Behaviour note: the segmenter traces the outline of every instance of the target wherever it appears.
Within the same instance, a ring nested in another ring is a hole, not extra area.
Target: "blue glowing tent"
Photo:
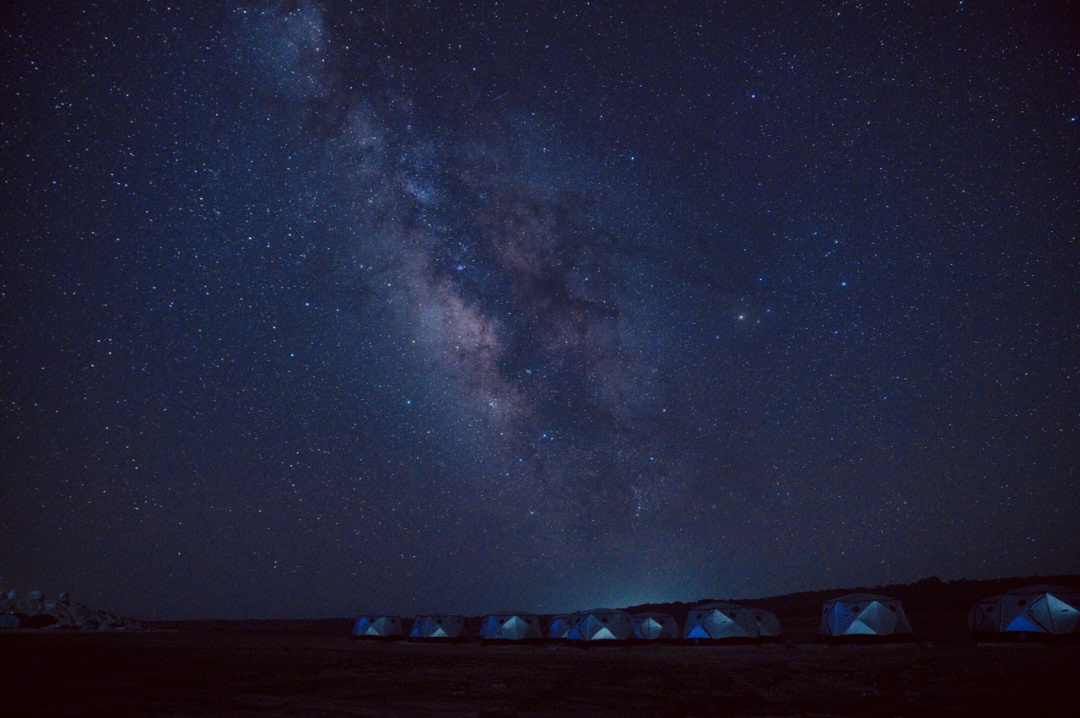
[[[679,626],[677,622],[672,616],[661,613],[650,612],[648,613],[636,614],[632,616],[633,637],[640,640],[674,640],[679,638]]]
[[[754,641],[779,640],[781,633],[779,622],[774,614],[768,611],[751,608],[728,602],[712,602],[690,608],[682,636],[688,640],[701,641]]]
[[[481,623],[480,634],[480,640],[487,642],[510,642],[533,641],[541,640],[543,636],[537,616],[533,614],[509,612],[487,615]]]
[[[607,609],[592,609],[594,610],[580,612],[573,615],[570,628],[566,638],[570,641],[583,643],[606,642],[619,642],[632,640],[634,636],[631,618],[629,614],[622,611]]]
[[[448,641],[464,639],[464,619],[459,616],[437,614],[439,615],[431,615],[417,616],[414,621],[413,627],[409,635],[409,639],[416,640]]]
[[[1029,586],[986,598],[976,602],[969,613],[968,621],[969,629],[973,634],[987,636],[995,634],[1028,634],[1067,635],[1080,633],[1080,590],[1046,584]]]
[[[913,636],[913,632],[904,612],[900,601],[896,598],[874,594],[851,594],[828,600],[824,603],[819,633],[826,638],[849,637],[895,637]]]
[[[564,614],[553,617],[549,626],[547,638],[557,640],[566,640],[572,623],[572,616],[568,614]]]
[[[355,638],[390,639],[403,637],[402,620],[396,616],[372,615],[361,615],[355,621],[352,633]]]

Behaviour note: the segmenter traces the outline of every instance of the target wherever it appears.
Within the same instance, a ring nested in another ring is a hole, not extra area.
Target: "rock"
[[[20,627],[33,629],[46,627],[56,625],[58,622],[57,618],[46,613],[39,613],[34,615],[25,617],[20,620]]]
[[[20,603],[21,614],[22,613],[29,617],[35,616],[41,614],[44,609],[44,602],[42,592],[36,591],[30,591]]]
[[[132,630],[141,629],[142,625],[136,620],[119,616],[106,611],[99,611],[73,601],[67,591],[62,592],[56,600],[47,600],[40,591],[30,591],[21,600],[16,591],[12,590],[0,595],[0,616],[5,616],[0,622],[0,627],[42,628],[53,627],[64,629],[103,630]]]

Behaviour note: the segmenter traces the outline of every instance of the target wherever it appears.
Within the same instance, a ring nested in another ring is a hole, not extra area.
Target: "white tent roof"
[[[570,629],[572,621],[572,615],[568,614],[553,616],[549,625],[548,634],[548,638],[555,639],[565,639]]]
[[[911,634],[912,630],[903,611],[900,601],[895,598],[876,594],[855,593],[824,601],[821,624],[818,632],[827,636],[888,636],[906,634]]]
[[[679,635],[679,626],[675,619],[667,614],[651,612],[632,615],[633,636],[638,639],[651,640],[677,639]]]
[[[779,637],[781,635],[779,622],[771,612],[722,601],[704,604],[690,609],[683,634],[684,638],[695,640],[717,640],[750,639]]]
[[[464,629],[464,619],[460,616],[437,614],[419,616],[415,618],[412,630],[409,635],[410,638],[437,639],[453,639],[461,637]]]
[[[480,638],[489,641],[513,641],[537,639],[542,637],[539,621],[535,614],[506,612],[504,613],[487,615],[481,623]]]
[[[1020,588],[977,601],[969,613],[969,629],[974,632],[985,633],[1036,633],[1058,635],[1080,632],[1080,590],[1042,584]]]
[[[360,637],[390,637],[403,635],[402,624],[400,617],[394,616],[372,615],[362,615],[356,618],[353,629],[353,635]]]
[[[633,638],[633,629],[630,615],[622,611],[607,609],[594,609],[589,611],[580,612],[573,615],[570,629],[567,635],[567,639],[573,641],[625,641]]]

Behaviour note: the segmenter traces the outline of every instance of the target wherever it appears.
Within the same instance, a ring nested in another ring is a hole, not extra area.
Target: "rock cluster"
[[[95,610],[71,600],[68,592],[63,592],[54,600],[47,599],[40,591],[31,591],[22,596],[13,589],[0,594],[0,629],[19,628],[42,628],[88,630],[133,630],[142,628],[140,622],[134,619],[122,617],[106,611]]]

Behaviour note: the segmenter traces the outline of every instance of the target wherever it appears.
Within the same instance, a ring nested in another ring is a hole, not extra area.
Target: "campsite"
[[[1073,610],[1061,608],[1061,597],[1074,602],[1080,575],[972,581],[927,579],[916,583],[798,593],[755,600],[657,604],[543,616],[506,611],[473,617],[433,614],[404,618],[372,615],[318,620],[209,620],[154,622],[108,630],[20,629],[0,631],[0,673],[8,714],[47,716],[103,715],[304,716],[626,716],[787,715],[828,716],[939,715],[1072,715],[1080,696],[1080,651]],[[1031,630],[1041,626],[1069,631],[1062,634]],[[862,641],[838,641],[846,634]]]

